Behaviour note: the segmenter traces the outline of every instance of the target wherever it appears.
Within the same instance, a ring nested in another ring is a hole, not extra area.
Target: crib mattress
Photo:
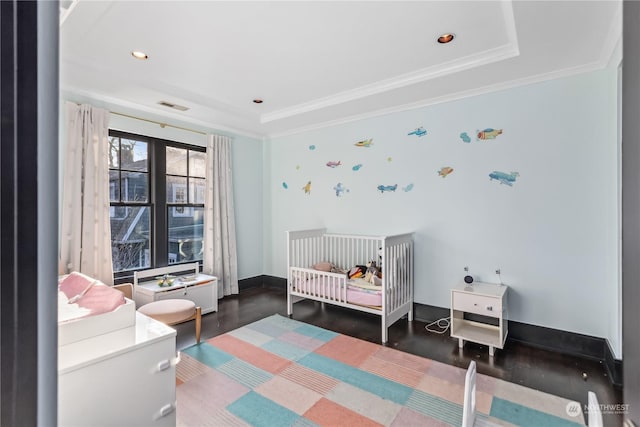
[[[347,290],[346,295],[348,303],[376,308],[381,308],[382,304],[382,289],[366,289],[361,287],[354,281],[347,281]],[[316,296],[338,301],[340,297],[339,291],[335,291],[328,287],[321,286],[324,284],[323,278],[314,278],[312,279],[296,281],[296,285],[295,290],[302,293],[309,293]]]

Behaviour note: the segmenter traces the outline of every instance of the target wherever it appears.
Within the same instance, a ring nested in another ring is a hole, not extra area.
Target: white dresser
[[[66,426],[175,426],[176,385],[175,380],[176,347],[175,330],[136,311],[135,325],[58,347],[58,425]]]
[[[470,285],[464,283],[457,286],[451,290],[451,337],[458,338],[460,349],[466,340],[489,346],[489,355],[494,356],[494,348],[503,348],[508,333],[507,306],[507,293],[508,287],[504,285],[491,284],[479,282],[475,282]],[[465,318],[465,313],[471,313],[484,316],[471,320]]]
[[[192,301],[201,308],[203,314],[215,311],[218,311],[218,281],[216,277],[200,273],[192,280],[188,281],[184,281],[178,278],[170,285],[166,286],[158,286],[158,280],[154,279],[139,282],[134,285],[134,299],[138,308],[145,304],[155,301],[165,299],[187,299]]]

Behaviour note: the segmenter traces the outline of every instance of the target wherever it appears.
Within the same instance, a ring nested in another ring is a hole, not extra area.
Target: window
[[[132,271],[178,263],[203,261],[203,232],[205,181],[205,147],[190,146],[175,142],[111,130],[109,134],[110,204],[112,252],[114,273],[117,278],[131,277]]]
[[[150,267],[149,259],[143,255],[149,251],[151,243],[151,207],[149,189],[150,176],[148,142],[116,136],[110,134],[109,141],[110,205],[112,255],[114,272],[132,270]]]
[[[203,252],[203,229],[205,182],[205,152],[171,146],[166,146],[166,180],[168,215],[168,240],[169,262],[176,263],[198,260],[202,260]]]

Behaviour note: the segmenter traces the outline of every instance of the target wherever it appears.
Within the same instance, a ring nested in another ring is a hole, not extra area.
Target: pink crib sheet
[[[348,281],[347,284],[347,302],[354,304],[379,308],[382,304],[382,290],[363,289]],[[300,279],[296,280],[296,288],[299,292],[308,293],[313,293],[313,295],[336,300],[340,299],[341,294],[334,295],[342,290],[334,292],[330,287],[326,287],[327,291],[322,291],[326,288],[321,284],[325,283],[325,278],[320,277],[307,280]]]

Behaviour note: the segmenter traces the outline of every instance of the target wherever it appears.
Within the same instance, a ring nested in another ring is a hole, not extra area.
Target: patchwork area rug
[[[278,315],[274,315],[183,350],[181,362],[177,366],[177,426],[404,426],[461,426],[465,370],[329,331]],[[477,425],[513,425],[543,427],[584,425],[582,414],[572,417],[568,415],[569,400],[479,374],[477,378]]]

